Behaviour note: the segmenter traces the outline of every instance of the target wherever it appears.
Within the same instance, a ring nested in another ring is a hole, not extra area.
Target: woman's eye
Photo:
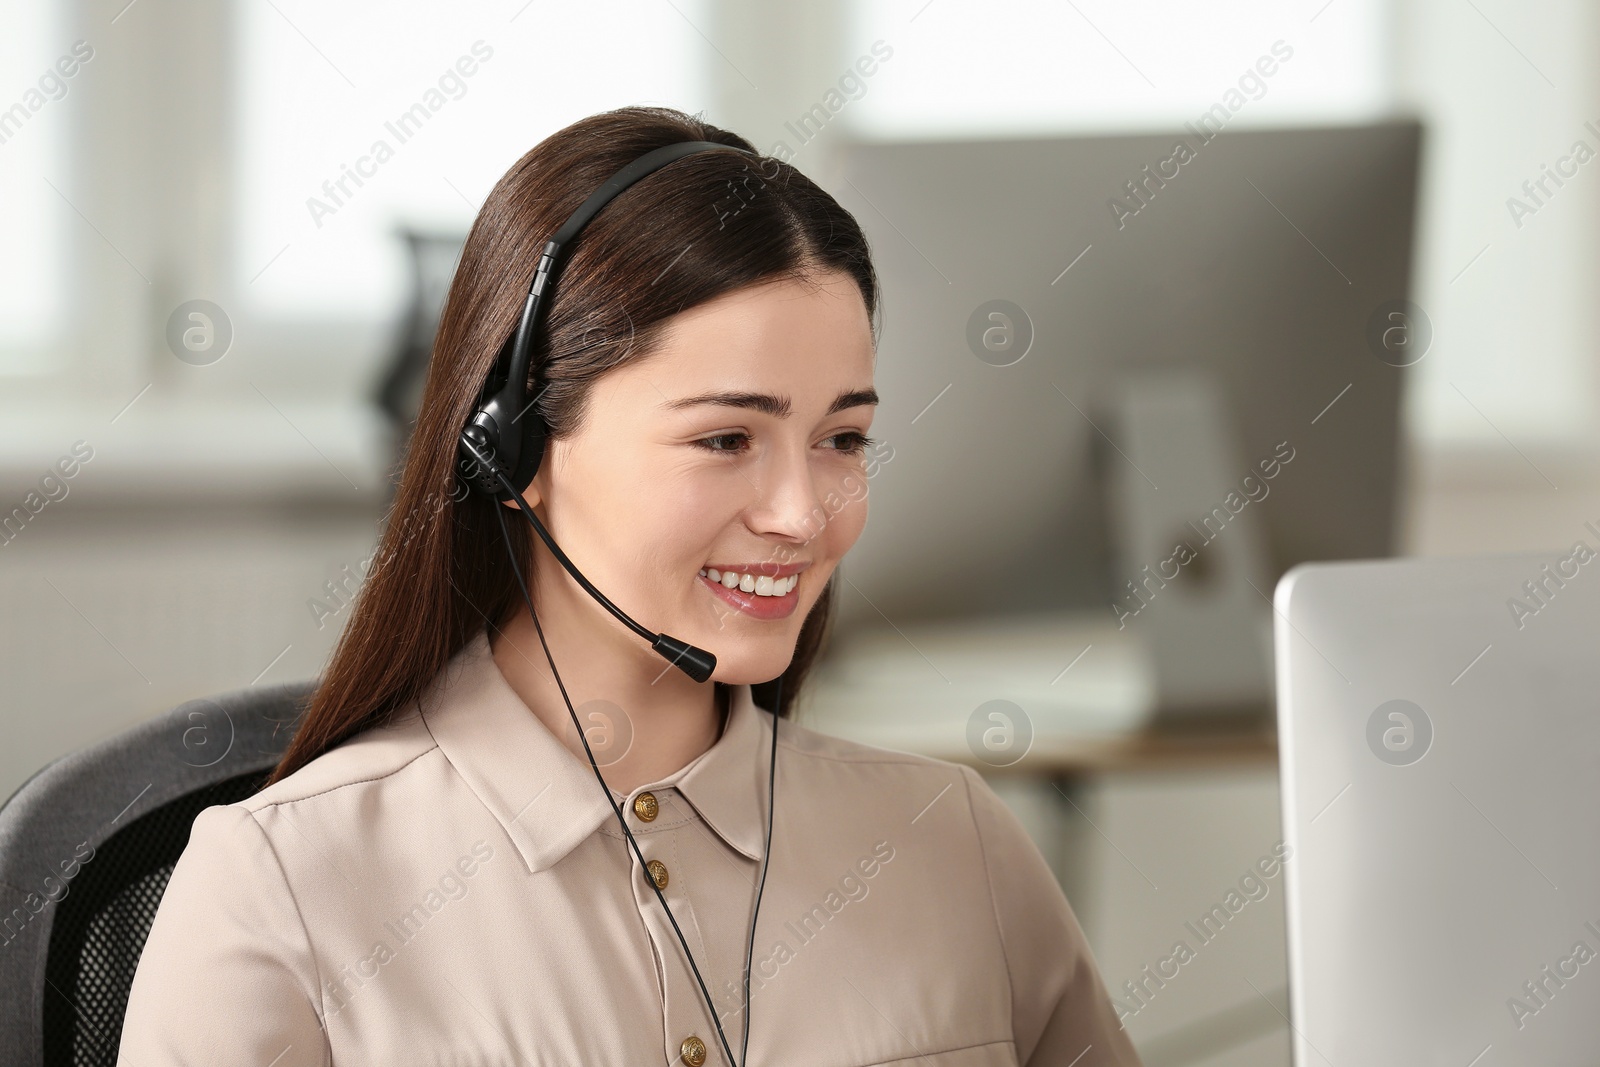
[[[834,435],[828,439],[840,443],[835,446],[836,450],[844,454],[861,454],[870,446],[877,444],[874,440],[857,431],[847,431]]]
[[[749,435],[741,433],[725,433],[706,438],[695,440],[694,444],[711,452],[726,453],[735,453],[744,451],[748,446]]]
[[[750,450],[750,434],[730,432],[695,440],[692,444],[711,452],[725,454],[737,454]],[[875,445],[876,441],[857,431],[846,431],[826,437],[825,442],[831,442],[834,450],[842,454],[851,455],[862,454],[869,447]]]

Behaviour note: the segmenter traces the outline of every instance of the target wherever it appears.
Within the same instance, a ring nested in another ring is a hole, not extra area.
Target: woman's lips
[[[714,582],[707,575],[697,575],[698,581],[720,599],[743,613],[762,620],[778,620],[786,618],[793,614],[798,604],[798,590],[794,589],[781,596],[765,596],[743,592],[737,588],[729,589],[719,581]]]

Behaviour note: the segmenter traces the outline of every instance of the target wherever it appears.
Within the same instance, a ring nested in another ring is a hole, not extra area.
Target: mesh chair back
[[[205,807],[242,800],[258,790],[286,747],[312,684],[301,682],[194,701],[99,744],[58,759],[32,776],[0,810],[0,1063],[54,1067],[114,1067],[132,978],[158,904],[196,816]]]

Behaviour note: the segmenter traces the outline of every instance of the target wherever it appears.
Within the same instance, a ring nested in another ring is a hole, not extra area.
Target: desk
[[[986,774],[1019,774],[1057,778],[1116,771],[1220,769],[1231,765],[1272,766],[1278,754],[1273,722],[1177,725],[1156,718],[1154,674],[1147,651],[1131,631],[1118,629],[1107,614],[1059,613],[973,621],[928,623],[851,632],[838,638],[807,684],[797,721],[821,732],[885,748],[917,753],[970,765]],[[1021,734],[1012,749],[987,754],[978,740],[986,723],[979,709],[998,700]]]
[[[1155,726],[1123,734],[1044,735],[1035,738],[1025,757],[1000,768],[981,760],[964,741],[908,729],[894,731],[854,727],[836,718],[804,718],[802,723],[821,732],[885,748],[929,756],[971,766],[986,776],[1022,776],[1064,779],[1107,773],[1140,772],[1222,771],[1243,767],[1276,767],[1278,756],[1276,732],[1266,727],[1255,730],[1231,729],[1208,731],[1171,729]]]

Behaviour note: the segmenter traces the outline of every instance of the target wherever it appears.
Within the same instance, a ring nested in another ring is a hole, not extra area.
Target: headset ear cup
[[[523,454],[526,458],[527,477],[530,481],[539,471],[546,448],[549,431],[548,424],[538,412],[530,410],[527,417],[529,424],[526,431]]]
[[[518,431],[518,448],[515,466],[508,476],[519,492],[526,493],[541,465],[549,434],[548,424],[530,404],[522,415],[514,424]],[[512,496],[501,487],[497,495],[502,500],[511,500]]]

